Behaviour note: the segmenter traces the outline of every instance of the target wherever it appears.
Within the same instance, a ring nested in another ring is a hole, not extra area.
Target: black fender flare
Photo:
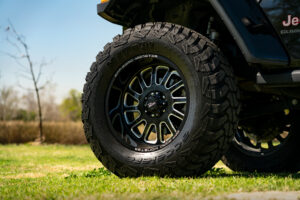
[[[277,68],[288,67],[290,62],[289,56],[280,38],[273,27],[256,0],[207,0],[212,6],[217,14],[223,21],[228,30],[234,39],[237,45],[243,54],[248,63],[259,64],[268,68]],[[117,13],[111,8],[118,4],[122,5],[128,1],[113,0],[98,5],[97,10],[100,16],[113,23],[119,24],[124,26],[128,26],[128,20],[123,14]],[[131,1],[131,6],[136,4],[143,5],[143,7],[147,8],[146,0],[140,1]],[[144,20],[148,22],[147,19]]]
[[[243,54],[248,63],[256,63],[269,66],[272,68],[276,67],[289,66],[289,57],[285,48],[276,32],[260,7],[256,0],[209,0],[214,9],[221,18],[230,32]]]

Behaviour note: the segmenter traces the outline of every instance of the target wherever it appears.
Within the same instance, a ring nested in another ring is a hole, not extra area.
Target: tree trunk
[[[39,135],[40,143],[43,143],[44,138],[42,137],[44,136],[43,133],[43,126],[42,111],[40,99],[39,90],[40,89],[36,88],[36,94],[38,106],[39,120]]]
[[[27,47],[26,45],[25,48],[27,55],[28,63],[29,61],[30,70],[36,94],[37,101],[38,105],[39,121],[39,137],[40,143],[43,143],[43,125],[42,110],[41,103],[40,99],[39,88],[37,84],[37,80],[33,70],[33,66],[31,61],[30,58]]]

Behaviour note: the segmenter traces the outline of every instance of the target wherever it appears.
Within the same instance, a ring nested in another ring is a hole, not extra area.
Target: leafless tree
[[[29,51],[29,47],[25,40],[24,36],[18,33],[11,22],[9,20],[9,26],[6,28],[7,36],[6,40],[9,45],[15,49],[18,53],[13,53],[0,51],[1,53],[6,55],[14,59],[16,63],[20,66],[20,72],[19,76],[23,78],[31,81],[33,85],[33,89],[36,97],[38,113],[39,123],[39,140],[42,144],[43,140],[43,115],[40,95],[40,91],[50,82],[45,80],[42,84],[41,79],[43,68],[50,63],[43,61],[37,65],[33,63],[31,55]],[[25,88],[21,85],[19,86],[26,90],[30,88]]]

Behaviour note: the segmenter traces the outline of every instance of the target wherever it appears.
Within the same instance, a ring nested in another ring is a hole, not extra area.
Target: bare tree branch
[[[24,74],[29,74],[30,72],[26,67],[25,65],[22,65],[18,68],[17,68],[19,72],[26,73]]]
[[[6,41],[13,47],[15,47],[16,50],[20,53],[21,53],[21,50],[18,45],[10,40],[9,37],[6,37]]]
[[[0,51],[0,53],[10,57],[17,60],[24,59],[24,56],[16,56],[10,53],[2,51]]]
[[[17,40],[18,41],[21,43],[24,48],[25,48],[26,52],[28,52],[28,47],[24,40],[24,37],[22,35],[18,34],[10,20],[8,20],[9,26],[7,31],[9,31],[11,29]],[[27,54],[28,56],[28,53]]]
[[[0,54],[2,54],[11,58],[14,59],[17,64],[21,67],[25,69],[26,67],[20,62],[23,58],[24,60],[24,56],[16,56],[7,52],[0,51]]]
[[[49,80],[47,80],[43,85],[39,86],[38,90],[39,89],[40,90],[46,89],[44,88],[52,82]]]
[[[25,87],[21,84],[19,80],[17,82],[17,86],[22,89],[28,91],[34,91],[34,89],[26,87]]]
[[[37,75],[37,80],[36,78],[37,82],[38,83],[42,74],[43,68],[49,64],[44,60],[43,59],[39,66],[39,71]]]
[[[21,72],[17,72],[17,74],[18,76],[30,81],[33,79],[28,75]]]

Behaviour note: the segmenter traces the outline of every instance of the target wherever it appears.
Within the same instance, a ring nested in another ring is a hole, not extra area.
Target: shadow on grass
[[[197,178],[223,178],[232,177],[251,178],[268,178],[272,177],[279,178],[283,178],[287,177],[295,179],[300,179],[300,173],[283,173],[285,172],[277,173],[268,173],[250,172],[227,172],[222,168],[213,168],[204,174],[198,177],[194,177]]]
[[[68,176],[64,178],[66,179],[75,178],[79,178],[83,177],[88,178],[103,177],[112,176],[113,174],[109,171],[104,168],[97,168],[99,169],[94,169],[90,171],[81,173],[72,173]]]
[[[188,177],[191,178],[195,179],[208,178],[229,178],[233,177],[238,178],[271,178],[269,177],[278,178],[285,178],[287,177],[295,179],[300,179],[300,173],[265,173],[251,172],[253,173],[247,172],[228,172],[224,170],[226,169],[220,168],[212,168],[212,169],[208,171],[204,174],[200,176]],[[99,168],[90,171],[79,173],[73,173],[66,177],[65,176],[66,179],[75,178],[96,178],[114,176],[111,172],[104,168]],[[173,178],[171,177],[165,176],[167,177],[162,177],[165,178]],[[154,177],[152,176],[147,176],[150,177]]]

